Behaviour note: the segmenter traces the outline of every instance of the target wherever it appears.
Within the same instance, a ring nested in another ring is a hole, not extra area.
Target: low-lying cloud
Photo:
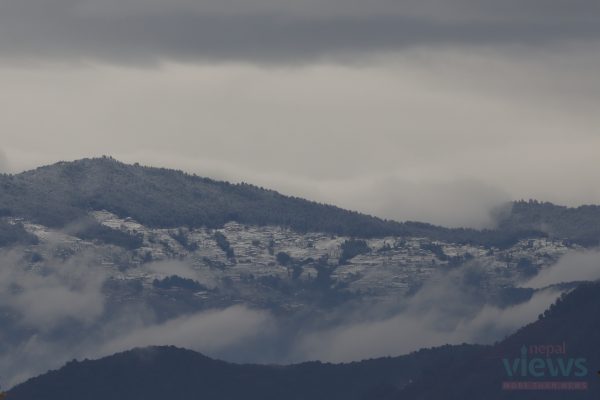
[[[242,306],[234,306],[223,310],[214,310],[174,319],[161,324],[147,326],[124,334],[102,346],[101,352],[106,355],[136,347],[163,345],[173,345],[196,350],[211,355],[244,342],[248,342],[260,335],[270,334],[273,327],[273,321],[268,312],[252,310]]]
[[[342,203],[344,207],[389,219],[400,221],[423,221],[449,227],[494,228],[495,222],[493,211],[506,205],[511,199],[507,193],[500,189],[477,180],[460,179],[448,181],[421,181],[417,182],[391,176],[386,179],[372,179],[372,182],[363,182],[364,186],[361,190],[357,190],[356,182],[350,187],[341,186],[337,192],[328,201]]]
[[[594,281],[600,279],[600,251],[596,250],[571,252],[562,257],[556,264],[542,271],[536,276],[527,282],[523,284],[524,287],[541,288],[560,283],[583,281]]]
[[[75,257],[65,262],[58,259],[48,261],[41,271],[35,272],[30,270],[23,262],[22,255],[15,251],[1,255],[2,265],[0,272],[0,304],[4,307],[14,310],[18,316],[19,323],[28,327],[43,330],[50,330],[67,320],[72,320],[82,323],[91,323],[103,313],[104,298],[102,291],[102,286],[107,276],[97,268],[93,267],[93,260],[87,255]]]
[[[507,307],[486,304],[485,284],[486,268],[473,262],[463,267],[434,275],[420,290],[410,297],[373,303],[367,302],[352,303],[317,314],[313,318],[276,315],[266,309],[258,309],[243,305],[199,311],[172,311],[168,317],[159,316],[150,298],[140,297],[134,302],[124,301],[123,292],[113,293],[115,301],[109,301],[107,292],[102,289],[107,277],[99,271],[90,254],[61,263],[54,259],[45,260],[43,268],[29,269],[21,251],[13,251],[2,255],[3,268],[0,272],[0,298],[2,308],[16,319],[2,321],[9,328],[0,333],[0,373],[6,385],[12,385],[52,368],[57,368],[72,358],[99,357],[136,347],[159,345],[173,345],[193,349],[213,357],[237,362],[282,363],[319,360],[339,362],[405,354],[420,348],[463,343],[490,343],[503,338],[534,319],[559,297],[560,291],[547,289],[536,292],[529,301]],[[192,278],[195,272],[184,263],[152,263],[148,271],[154,274],[177,275]],[[585,262],[593,255],[584,253]]]
[[[181,261],[169,260],[164,261],[160,261],[146,264],[142,267],[149,272],[156,274],[163,277],[173,276],[173,275],[193,280],[197,279],[198,275],[189,264]]]
[[[47,256],[62,250],[51,246],[41,251],[48,259],[41,259],[39,253],[25,253],[20,249],[0,253],[0,323],[4,327],[0,334],[0,368],[1,384],[10,386],[63,364],[74,358],[106,356],[118,351],[140,346],[161,345],[174,345],[194,349],[210,355],[217,355],[251,342],[258,337],[272,335],[275,321],[267,311],[254,310],[241,305],[178,316],[177,312],[165,320],[158,317],[142,296],[133,302],[119,301],[123,293],[116,293],[116,299],[109,300],[106,284],[112,278],[100,263],[101,255],[89,251],[64,259]],[[194,278],[193,270],[183,262],[152,263],[148,272]],[[31,264],[31,257],[37,257],[36,264]]]
[[[334,362],[346,362],[376,357],[403,355],[422,348],[451,344],[471,343],[490,344],[505,337],[525,325],[532,322],[559,297],[560,292],[555,290],[546,290],[535,293],[530,300],[519,304],[504,308],[487,304],[469,291],[480,290],[477,286],[466,285],[460,281],[466,279],[469,274],[478,273],[472,270],[478,266],[470,266],[463,270],[452,273],[441,280],[427,283],[424,288],[408,301],[401,311],[385,318],[350,321],[327,329],[310,332],[300,337],[295,347],[296,355],[309,360],[316,359]]]

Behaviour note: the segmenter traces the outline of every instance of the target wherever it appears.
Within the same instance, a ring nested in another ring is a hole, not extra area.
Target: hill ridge
[[[595,343],[600,327],[600,282],[583,284],[561,298],[535,322],[527,325],[504,340],[492,346],[460,345],[423,349],[404,356],[379,358],[344,364],[312,362],[282,366],[247,364],[234,364],[209,358],[193,351],[169,346],[134,349],[96,360],[73,361],[58,370],[41,375],[13,388],[9,394],[15,400],[77,398],[83,400],[93,400],[106,398],[134,400],[175,399],[186,399],[192,396],[201,396],[215,400],[234,398],[257,399],[374,399],[387,400],[408,398],[416,400],[437,398],[452,399],[478,398],[495,399],[525,399],[564,398],[566,393],[542,391],[510,392],[501,390],[501,383],[508,378],[502,366],[502,358],[510,357],[524,345],[568,343],[570,354],[585,357],[588,374],[577,379],[588,383],[589,388],[575,397],[582,399],[595,399],[600,392],[600,383],[595,378],[595,366],[600,364],[600,352]],[[548,377],[553,380],[575,379],[568,377]]]
[[[447,228],[416,221],[397,222],[297,197],[284,195],[276,191],[245,183],[231,183],[198,176],[174,169],[153,167],[123,163],[111,157],[100,157],[52,164],[17,174],[0,176],[0,215],[19,216],[50,227],[63,227],[85,217],[91,210],[106,210],[122,217],[130,217],[149,227],[199,227],[218,228],[231,221],[252,225],[276,225],[290,228],[300,232],[321,232],[356,237],[410,236],[450,242],[476,244],[499,247],[509,246],[524,238],[553,236],[588,246],[598,245],[600,237],[600,207],[587,206],[574,209],[555,206],[548,203],[514,202],[510,211],[499,220],[499,229],[478,230],[466,228]]]

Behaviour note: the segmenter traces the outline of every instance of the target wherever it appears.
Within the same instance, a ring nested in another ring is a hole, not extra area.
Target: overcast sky
[[[600,142],[600,3],[596,0],[374,0],[369,2],[354,0],[2,0],[0,4],[0,170],[15,172],[60,160],[108,154],[124,161],[180,168],[208,176],[252,183],[394,219],[416,219],[447,225],[483,226],[489,223],[488,210],[509,199],[536,198],[571,205],[600,202],[598,179]]]

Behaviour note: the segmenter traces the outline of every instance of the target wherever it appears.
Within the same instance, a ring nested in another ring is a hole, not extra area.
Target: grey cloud
[[[464,280],[479,267],[471,265],[460,271],[430,282],[418,293],[392,315],[382,316],[380,312],[369,310],[371,317],[347,320],[332,327],[320,330],[313,330],[300,336],[294,348],[296,356],[302,359],[316,359],[334,362],[346,362],[376,357],[403,355],[421,348],[452,344],[469,343],[490,344],[507,336],[526,324],[532,322],[559,297],[560,292],[552,290],[538,291],[529,301],[505,308],[484,304],[469,296],[469,286],[456,285],[456,279]]]
[[[252,356],[254,360],[261,361],[260,349],[255,349],[255,341],[265,337],[272,337],[275,327],[275,321],[269,313],[240,306],[235,306],[222,310],[213,310],[180,317],[161,323],[153,322],[153,315],[143,308],[121,309],[115,314],[96,320],[99,324],[84,337],[56,336],[41,332],[30,334],[22,340],[5,347],[1,347],[0,370],[3,385],[13,385],[53,368],[58,368],[66,362],[75,358],[98,358],[136,347],[155,345],[173,345],[193,349],[214,357],[221,357],[238,353],[249,348],[253,351]]]
[[[600,120],[595,106],[600,98],[600,82],[597,78],[598,46],[579,46],[555,51],[492,51],[470,52],[463,49],[432,51],[410,51],[355,68],[337,65],[316,65],[309,68],[260,68],[256,66],[169,64],[155,70],[98,65],[87,67],[2,68],[0,97],[2,144],[14,171],[33,168],[47,163],[108,154],[126,162],[178,168],[204,176],[256,184],[286,193],[394,219],[416,219],[443,225],[484,226],[490,222],[486,210],[507,199],[535,198],[573,206],[600,201],[597,181],[599,136],[595,133]]]
[[[355,196],[336,196],[345,200],[347,207],[394,220],[428,221],[442,226],[459,227],[492,228],[495,222],[493,211],[505,205],[511,199],[508,194],[497,188],[476,180],[429,181],[413,182],[393,177],[388,177],[365,187],[361,192],[354,189]]]
[[[212,310],[161,321],[146,303],[108,303],[105,284],[107,276],[97,258],[87,252],[64,261],[59,257],[46,259],[31,269],[28,256],[19,249],[0,252],[0,297],[1,323],[5,328],[0,331],[0,374],[3,385],[13,385],[49,369],[59,367],[72,358],[98,357],[134,347],[155,344],[172,344],[216,355],[226,352],[235,353],[234,349],[271,334],[274,328],[274,321],[268,312],[236,306],[221,310]],[[183,263],[174,262],[150,265],[150,269],[155,272],[193,276],[193,271]],[[61,248],[49,248],[44,254],[51,254]]]
[[[465,342],[485,343],[499,339],[533,319],[558,297],[558,293],[550,290],[540,292],[528,302],[504,309],[473,301],[479,292],[473,281],[485,275],[481,267],[475,264],[434,277],[412,298],[381,303],[352,305],[332,311],[334,318],[326,315],[307,319],[276,316],[267,311],[238,306],[189,314],[162,321],[144,304],[121,305],[109,313],[100,314],[103,304],[96,284],[82,284],[97,274],[91,263],[79,262],[46,270],[43,281],[15,267],[4,268],[0,276],[1,305],[18,310],[27,333],[14,339],[9,332],[0,332],[4,345],[0,345],[0,372],[5,384],[11,385],[51,368],[55,368],[74,358],[99,357],[130,348],[149,345],[174,345],[194,349],[215,357],[238,362],[256,362],[283,363],[316,359],[336,361],[346,361],[388,355],[400,355],[422,347]],[[151,265],[155,273],[176,273],[193,277],[193,271],[181,263]],[[51,328],[65,318],[73,318],[90,328],[82,330],[76,328],[66,337],[62,328],[57,335]],[[17,285],[44,305],[5,296]],[[3,255],[3,265],[19,264],[18,252]]]
[[[166,260],[168,261],[163,261],[151,263],[143,266],[142,268],[146,269],[155,274],[163,276],[170,276],[175,275],[183,278],[192,279],[196,279],[197,275],[194,271],[188,264],[184,262],[171,260]]]
[[[221,310],[215,310],[177,318],[161,324],[148,325],[132,331],[123,333],[102,346],[100,353],[106,355],[136,347],[158,345],[173,345],[197,350],[211,355],[228,348],[238,346],[242,343],[246,343],[258,336],[270,334],[274,323],[271,316],[265,311],[252,310],[242,306],[236,306]]]
[[[547,269],[542,271],[536,276],[522,285],[525,287],[539,288],[565,282],[592,281],[600,279],[600,251],[596,250],[590,251],[580,251],[568,253],[560,259],[558,263]]]
[[[102,272],[90,266],[90,259],[86,256],[76,257],[63,264],[60,260],[49,260],[40,271],[29,270],[23,262],[22,257],[15,252],[0,255],[3,267],[0,273],[0,301],[3,306],[15,311],[22,325],[42,331],[48,331],[69,319],[85,323],[89,323],[102,314],[104,307],[104,298],[102,292],[102,286],[106,277]]]
[[[189,263],[181,261],[171,260],[155,262],[139,266],[142,268],[161,277],[166,277],[175,275],[180,277],[194,280],[209,288],[217,286],[217,281],[213,276],[205,274],[199,274]]]
[[[28,264],[29,256],[17,249],[10,251],[3,250],[0,254],[0,308],[2,312],[2,330],[0,334],[0,373],[3,385],[11,385],[60,365],[77,354],[81,354],[82,344],[75,339],[82,329],[91,329],[105,311],[105,300],[102,290],[106,276],[103,271],[97,268],[89,254],[84,254],[74,257],[66,262],[59,258],[51,258],[31,269]]]
[[[575,39],[598,39],[600,10],[596,2],[554,0],[550,1],[502,2],[501,6],[495,1],[474,2],[465,0],[392,2],[380,0],[368,3],[351,0],[307,1],[282,3],[265,0],[225,1],[210,0],[201,2],[156,0],[151,1],[131,0],[125,2],[88,0],[22,0],[18,2],[5,2],[0,5],[0,55],[7,59],[21,58],[68,59],[94,59],[112,62],[144,64],[167,60],[196,61],[306,62],[322,58],[341,57],[347,53],[393,51],[409,46],[455,44],[536,44]]]

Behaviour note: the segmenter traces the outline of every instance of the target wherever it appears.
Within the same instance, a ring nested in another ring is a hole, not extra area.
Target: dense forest
[[[404,357],[384,358],[348,364],[333,364],[314,362],[285,366],[239,365],[211,359],[195,352],[172,347],[158,347],[139,349],[117,354],[97,361],[72,361],[61,369],[31,380],[11,390],[8,396],[16,400],[31,400],[35,399],[54,400],[74,399],[83,400],[188,400],[193,398],[214,400],[227,399],[270,400],[367,400],[388,399],[417,376],[440,365],[452,363],[458,356],[467,359],[473,358],[482,347],[465,345],[454,347],[448,346],[431,350],[423,350]]]
[[[85,218],[89,210],[107,210],[123,217],[130,217],[150,227],[202,227],[217,228],[230,221],[254,225],[276,225],[288,227],[301,232],[317,231],[354,237],[417,236],[451,242],[479,244],[500,247],[510,246],[521,238],[551,236],[571,239],[575,242],[590,245],[597,244],[600,236],[600,207],[569,209],[542,203],[515,203],[512,211],[501,218],[498,230],[450,229],[417,222],[398,222],[385,220],[332,206],[285,195],[245,183],[235,184],[208,179],[173,170],[124,164],[108,157],[68,162],[63,162],[15,175],[0,175],[0,215],[21,217],[50,227],[61,228]],[[131,247],[136,247],[135,238],[116,238]],[[92,234],[108,241],[106,233],[96,228]]]
[[[576,243],[587,246],[595,246],[599,244],[600,234],[600,206],[594,205],[588,205],[572,208],[556,205],[546,202],[530,201],[513,202],[510,213],[500,216],[498,226],[500,230],[534,230],[542,232],[551,237],[569,238]]]
[[[24,245],[33,244],[37,243],[37,238],[33,235],[28,233],[21,224],[10,224],[4,221],[0,220],[0,247],[18,244]]]
[[[600,371],[600,348],[597,343],[600,331],[600,283],[584,283],[570,293],[565,294],[533,323],[524,327],[514,334],[492,347],[484,349],[476,359],[465,362],[458,362],[441,374],[434,376],[423,375],[404,391],[405,398],[424,400],[439,398],[450,400],[462,400],[466,398],[481,399],[572,399],[600,399],[600,379],[596,371]],[[584,358],[587,369],[585,376],[579,377],[573,375],[565,378],[560,375],[554,376],[549,372],[543,377],[535,378],[531,376],[512,378],[507,375],[502,363],[503,357],[512,360],[520,356],[520,350],[523,346],[540,345],[559,345],[564,344],[566,348],[566,355],[548,356],[554,360],[563,357],[568,365],[568,359]],[[543,381],[583,381],[589,383],[588,391],[572,392],[546,390],[513,392],[501,390],[501,383],[508,380]]]
[[[238,365],[211,359],[194,352],[170,347],[159,347],[133,350],[94,361],[72,361],[60,370],[50,372],[16,387],[8,393],[11,399],[20,400],[39,399],[56,400],[69,398],[83,400],[137,400],[206,398],[211,400],[228,399],[366,400],[495,399],[597,399],[600,395],[600,380],[596,374],[600,367],[600,349],[597,342],[600,329],[600,282],[581,285],[560,299],[536,321],[493,346],[460,345],[421,350],[406,356],[376,359],[344,364],[313,362],[287,366]],[[501,389],[502,382],[508,379],[502,362],[503,358],[519,357],[521,346],[566,344],[567,354],[563,357],[584,357],[588,374],[577,378],[545,376],[534,380],[576,380],[588,382],[588,390],[577,392],[551,391],[505,391]]]

